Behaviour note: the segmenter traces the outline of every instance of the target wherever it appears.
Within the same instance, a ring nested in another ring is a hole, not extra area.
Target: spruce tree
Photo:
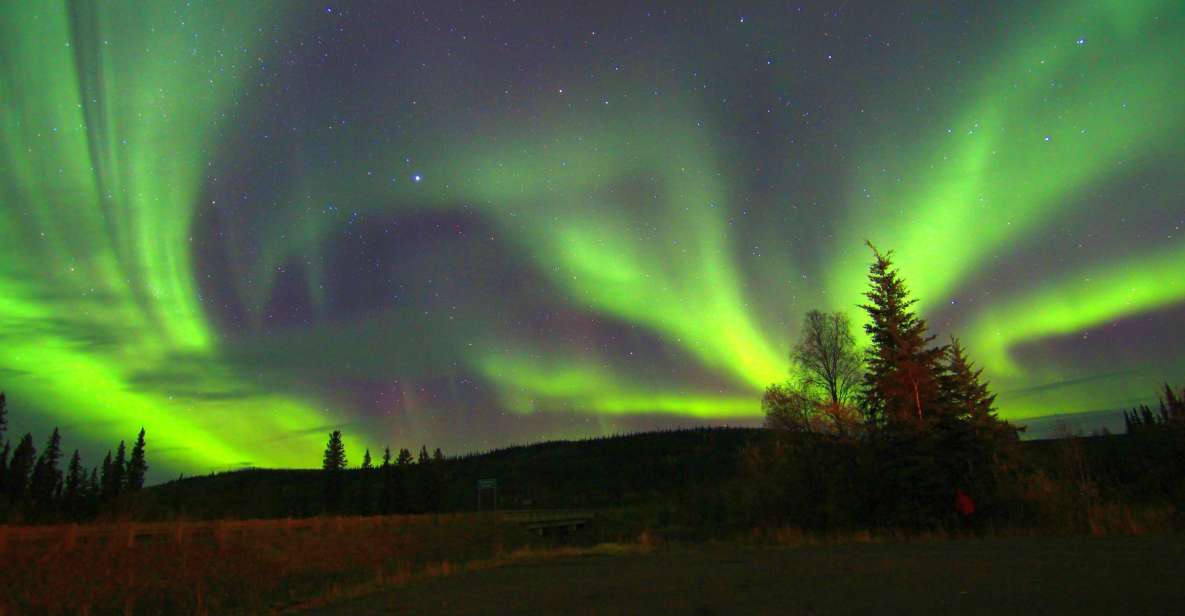
[[[400,452],[398,457],[393,460],[389,446],[385,449],[381,471],[382,479],[380,497],[380,511],[385,514],[400,513],[407,511],[405,480],[406,466],[412,455],[405,449]]]
[[[422,446],[418,456],[414,471],[415,481],[414,510],[420,512],[432,511],[434,507],[434,490],[432,474],[429,466],[431,462],[426,446]]]
[[[146,461],[146,452],[145,431],[142,427],[133,448],[127,467],[127,471],[126,486],[128,491],[138,491],[143,487],[145,480],[147,471],[149,467]]]
[[[370,453],[368,448],[364,450],[364,455],[361,467],[364,470],[369,470],[373,469],[373,467]]]
[[[1161,401],[1165,422],[1177,425],[1185,425],[1185,388],[1179,397],[1167,382],[1164,385],[1164,391]]]
[[[84,510],[83,515],[88,516],[93,515],[97,512],[100,499],[102,495],[102,485],[100,481],[98,468],[92,467],[89,478],[86,483],[86,487],[83,506]]]
[[[871,288],[865,295],[869,303],[859,306],[869,315],[869,321],[864,327],[871,343],[866,352],[863,388],[865,412],[872,423],[923,422],[938,410],[940,401],[939,378],[942,372],[940,361],[945,352],[945,347],[928,347],[934,337],[927,335],[927,323],[911,310],[917,300],[911,298],[905,283],[893,266],[892,252],[882,253],[869,243],[875,257],[869,272]]]
[[[347,464],[346,454],[340,431],[336,430],[331,433],[323,456],[324,492],[324,509],[329,512],[338,512],[341,502],[341,498],[344,491],[344,474]]]
[[[32,433],[26,433],[19,442],[13,453],[8,465],[8,475],[6,483],[6,491],[11,502],[19,502],[28,492],[31,475],[36,461],[36,452],[33,442]]]
[[[406,466],[410,464],[415,460],[409,450],[405,448],[401,448],[396,463],[399,466]]]
[[[7,402],[5,393],[0,390],[0,442],[4,443],[3,448],[0,452],[0,495],[4,494],[6,490],[5,486],[7,477],[8,459],[10,452],[10,444],[5,438],[7,426]]]
[[[105,501],[114,496],[111,488],[112,484],[112,452],[109,450],[102,462],[97,494],[100,501]]]
[[[941,439],[940,454],[951,474],[949,478],[959,489],[974,491],[979,497],[991,493],[995,488],[999,473],[1007,465],[1012,445],[1017,439],[1017,429],[996,416],[994,407],[995,395],[990,392],[988,384],[982,380],[982,369],[978,368],[968,359],[964,348],[957,338],[952,337],[951,343],[947,348],[945,369],[942,379],[943,400],[948,409],[938,424]]]
[[[336,430],[330,433],[326,449],[323,456],[323,470],[330,471],[340,471],[346,468],[348,463],[346,454],[340,431]]]
[[[66,474],[63,497],[63,508],[72,519],[78,519],[82,512],[82,503],[86,486],[86,477],[82,468],[80,454],[76,448],[71,457]]]
[[[945,401],[951,406],[951,411],[957,418],[968,420],[995,417],[994,402],[997,396],[989,391],[988,384],[981,380],[982,368],[977,369],[967,357],[961,342],[956,338],[952,337],[946,353],[947,364],[942,383]]]
[[[126,486],[127,472],[127,459],[125,442],[121,440],[117,448],[116,453],[111,465],[110,482],[111,480],[110,493],[112,497],[117,497],[124,492]]]
[[[61,472],[58,467],[61,456],[61,437],[58,429],[54,428],[45,448],[37,460],[31,480],[30,492],[38,512],[44,514],[50,513],[53,507],[56,492],[61,481]]]
[[[448,479],[444,456],[440,448],[436,448],[433,453],[430,466],[431,480],[431,486],[429,506],[433,511],[440,511],[444,509],[444,501],[447,490]]]

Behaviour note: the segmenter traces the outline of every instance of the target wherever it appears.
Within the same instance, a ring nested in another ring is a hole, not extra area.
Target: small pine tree
[[[381,471],[381,488],[379,500],[380,512],[385,514],[402,513],[407,510],[405,479],[406,468],[411,456],[406,449],[400,451],[398,458],[392,459],[390,448],[385,449]]]
[[[323,470],[332,471],[340,471],[346,469],[348,462],[346,453],[340,430],[334,430],[330,435],[323,458]]]
[[[33,442],[32,433],[26,433],[19,442],[13,453],[8,465],[8,475],[6,483],[6,491],[11,502],[19,502],[28,492],[31,476],[36,460],[36,452]]]
[[[86,483],[86,487],[83,506],[84,510],[84,516],[94,515],[97,511],[99,502],[102,495],[102,484],[100,480],[98,468],[92,468],[90,474],[89,478]]]
[[[956,338],[952,337],[946,353],[947,368],[943,376],[943,383],[944,396],[954,416],[960,419],[969,419],[974,417],[994,415],[993,406],[996,396],[989,392],[987,384],[981,381],[982,369],[977,369],[967,357],[961,342]]]
[[[110,496],[117,497],[123,493],[126,487],[127,473],[127,458],[125,442],[121,440],[117,448],[116,453],[111,465],[110,482]]]
[[[431,467],[430,471],[431,475],[431,487],[429,495],[429,508],[434,511],[440,511],[444,509],[445,502],[445,496],[447,492],[448,479],[446,466],[444,456],[440,448],[436,448],[432,454]]]
[[[373,466],[370,453],[368,448],[364,451],[364,455],[361,467],[364,470],[369,470],[373,469]]]
[[[408,475],[411,470],[411,465],[414,459],[409,450],[401,447],[398,454],[383,476],[382,491],[380,497],[380,507],[384,513],[407,513],[410,509],[408,494]]]
[[[340,509],[342,495],[344,491],[344,472],[348,462],[340,430],[334,430],[330,435],[323,457],[323,470],[325,483],[324,488],[324,509],[329,512],[336,512]]]
[[[8,460],[10,452],[10,442],[5,441],[2,449],[0,449],[0,495],[5,494],[5,484],[7,476]]]
[[[1124,412],[1125,431],[1130,434],[1161,431],[1166,429],[1171,430],[1181,427],[1185,427],[1185,389],[1179,397],[1171,386],[1165,383],[1160,397],[1158,412],[1154,412],[1147,404],[1143,404]]]
[[[128,491],[139,491],[143,486],[146,478],[146,474],[149,467],[146,461],[146,454],[145,431],[142,427],[137,439],[133,447],[131,455],[128,463],[126,485]]]
[[[425,446],[422,446],[418,456],[415,468],[416,486],[415,511],[435,511],[435,502],[434,483],[430,467],[431,459]]]
[[[1171,423],[1177,425],[1185,425],[1185,388],[1179,397],[1167,382],[1164,385],[1164,391],[1161,402],[1163,416],[1165,423]]]
[[[101,472],[99,478],[98,492],[97,492],[99,500],[106,501],[114,496],[112,489],[112,476],[113,472],[112,453],[109,449],[103,461],[101,467]]]
[[[82,504],[86,487],[86,477],[81,465],[80,452],[76,449],[71,457],[66,474],[63,497],[63,507],[68,516],[72,519],[78,519],[82,512]]]
[[[56,427],[47,442],[46,447],[38,458],[31,478],[30,491],[36,508],[39,513],[47,515],[52,513],[56,493],[61,481],[61,472],[58,467],[61,456],[61,439],[59,431]]]
[[[945,371],[941,379],[944,404],[950,407],[938,424],[943,450],[940,455],[948,469],[954,471],[953,481],[959,489],[972,490],[981,495],[994,491],[998,477],[1012,451],[1012,446],[1018,439],[1018,429],[997,417],[994,407],[995,395],[990,392],[988,383],[982,381],[982,369],[977,369],[969,359],[960,341],[953,337],[947,349]]]

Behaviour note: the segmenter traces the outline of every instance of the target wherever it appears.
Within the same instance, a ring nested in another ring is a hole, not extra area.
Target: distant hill
[[[467,511],[477,509],[477,480],[496,479],[499,509],[536,508],[607,507],[643,504],[724,482],[737,476],[739,454],[745,445],[765,431],[751,428],[701,428],[642,433],[569,441],[553,441],[449,458],[445,462],[446,485],[442,511]],[[322,479],[318,469],[247,469],[175,480],[147,489],[140,507],[147,517],[236,518],[302,517],[320,514],[322,501]],[[353,469],[348,475],[355,492],[379,490],[377,473]],[[417,486],[416,465],[412,465],[405,484],[413,493]]]
[[[552,441],[445,459],[438,512],[477,510],[477,481],[491,478],[497,482],[498,509],[649,507],[701,502],[739,478],[739,459],[744,447],[768,433],[761,428],[700,428],[640,433],[570,441]],[[135,517],[149,519],[183,517],[192,519],[304,517],[322,514],[323,477],[317,469],[246,469],[180,479],[146,489],[131,502]],[[1075,440],[1098,476],[1132,487],[1150,476],[1140,453],[1140,444],[1125,435],[1087,437]],[[382,477],[379,471],[348,470],[344,513],[377,513]],[[1028,463],[1058,471],[1067,452],[1059,440],[1036,439],[1021,441]],[[427,508],[421,495],[430,476],[414,463],[401,476],[408,499],[399,512],[424,512]],[[492,505],[492,494],[485,493],[486,509]]]

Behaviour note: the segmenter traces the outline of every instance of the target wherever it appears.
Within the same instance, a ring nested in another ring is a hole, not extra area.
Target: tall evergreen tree
[[[4,443],[3,448],[0,452],[0,495],[4,494],[10,450],[10,444],[5,438],[6,431],[8,423],[7,418],[7,402],[5,393],[0,390],[0,442]]]
[[[112,457],[112,452],[109,450],[102,462],[97,495],[100,500],[105,501],[114,496],[112,489],[112,476],[113,472]]]
[[[147,471],[149,467],[146,461],[146,452],[145,431],[142,427],[133,448],[127,467],[127,471],[126,486],[128,491],[138,491],[143,487],[145,480]]]
[[[362,463],[361,468],[365,470],[369,470],[373,469],[373,466],[370,453],[368,448],[365,449]]]
[[[126,487],[127,471],[127,455],[125,442],[121,440],[117,448],[115,456],[111,464],[110,483],[110,493],[112,497],[116,497],[123,493]]]
[[[329,434],[329,439],[323,457],[323,470],[332,471],[340,471],[346,469],[348,462],[347,457],[340,430],[336,430]]]
[[[947,365],[943,375],[942,386],[946,402],[950,404],[952,413],[960,419],[994,417],[995,411],[993,406],[996,396],[989,391],[988,384],[981,380],[982,368],[976,368],[966,355],[965,349],[957,338],[952,337],[946,353]]]
[[[435,511],[440,511],[444,509],[445,502],[445,496],[447,492],[448,479],[446,465],[444,456],[440,448],[436,448],[433,453],[430,465],[430,480],[429,505],[430,510]]]
[[[392,459],[390,450],[388,446],[384,452],[383,463],[381,470],[382,478],[380,497],[380,511],[385,514],[400,513],[407,511],[405,479],[406,466],[412,455],[405,449],[400,452],[398,458]]]
[[[337,512],[340,508],[345,479],[344,474],[348,462],[345,449],[340,431],[336,430],[331,433],[323,456],[324,492],[324,509],[329,512]]]
[[[1179,397],[1167,382],[1164,385],[1164,392],[1161,399],[1162,413],[1165,423],[1172,423],[1176,425],[1185,425],[1185,388]]]
[[[26,433],[19,442],[13,453],[8,465],[8,475],[6,483],[6,491],[11,502],[19,502],[27,495],[31,476],[36,460],[36,452],[33,442],[32,433]]]
[[[0,495],[5,494],[5,484],[7,476],[8,460],[10,453],[10,445],[8,441],[5,441],[2,449],[0,449]]]
[[[406,448],[401,448],[398,457],[396,461],[397,466],[406,466],[411,464],[414,460],[414,459],[410,451]]]
[[[945,347],[928,347],[934,337],[927,335],[927,323],[911,310],[917,300],[911,298],[905,283],[893,266],[892,252],[882,253],[869,243],[875,257],[869,275],[871,289],[865,293],[868,303],[860,306],[870,317],[864,328],[871,340],[865,357],[866,371],[863,386],[865,412],[872,422],[924,421],[940,407],[939,378],[942,372],[940,362],[945,352]]]
[[[418,456],[414,474],[416,478],[415,485],[416,489],[414,503],[414,510],[422,512],[435,510],[435,501],[434,484],[430,465],[431,459],[426,448],[423,444]]]
[[[59,468],[59,463],[61,456],[61,439],[59,430],[55,427],[35,465],[30,484],[30,492],[36,507],[41,514],[49,513],[53,507],[55,496],[61,481],[61,472]]]
[[[63,507],[66,513],[73,519],[78,519],[82,513],[84,496],[86,488],[86,477],[82,467],[79,451],[75,449],[69,463],[65,479],[63,498]]]
[[[100,481],[98,468],[92,467],[88,481],[87,479],[83,505],[84,511],[83,515],[89,516],[97,513],[99,500],[102,496],[102,485]]]
[[[990,392],[988,383],[982,381],[982,369],[976,367],[967,357],[965,349],[957,338],[953,337],[947,348],[945,369],[941,381],[944,404],[949,408],[938,425],[942,437],[940,454],[953,474],[951,478],[961,489],[973,489],[981,494],[993,490],[997,472],[1011,452],[1011,445],[1017,441],[1017,428],[998,418],[994,408],[995,394]]]

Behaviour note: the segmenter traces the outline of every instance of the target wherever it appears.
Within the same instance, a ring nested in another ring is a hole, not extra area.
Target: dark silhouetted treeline
[[[148,467],[146,452],[145,431],[142,427],[129,453],[123,440],[119,443],[114,457],[108,452],[101,465],[86,469],[76,448],[68,460],[63,459],[62,436],[55,427],[39,454],[33,435],[27,432],[14,447],[5,439],[7,426],[7,397],[0,392],[0,478],[0,522],[26,522],[45,523],[69,521],[88,521],[105,514],[120,515],[122,505],[143,488]]]
[[[139,495],[136,510],[148,518],[186,517],[191,519],[305,517],[331,512],[345,515],[474,511],[477,507],[477,482],[481,479],[497,479],[499,509],[643,507],[667,511],[708,492],[718,492],[737,478],[739,454],[763,430],[738,428],[703,428],[541,443],[447,458],[438,450],[430,454],[425,446],[414,456],[409,449],[386,451],[371,468],[343,466],[342,471],[330,473],[322,470],[250,469],[183,478],[150,488]],[[340,482],[339,486],[330,488],[329,481]],[[487,494],[485,508],[492,506]]]
[[[389,446],[385,448],[380,465],[375,468],[368,448],[364,453],[361,466],[351,471],[340,431],[330,433],[323,459],[322,468],[323,493],[322,512],[331,514],[384,515],[403,513],[419,513],[446,511],[445,495],[448,483],[447,469],[443,453],[438,447],[430,457],[426,446],[422,446],[418,458],[413,462],[411,451],[402,448],[394,458]]]

